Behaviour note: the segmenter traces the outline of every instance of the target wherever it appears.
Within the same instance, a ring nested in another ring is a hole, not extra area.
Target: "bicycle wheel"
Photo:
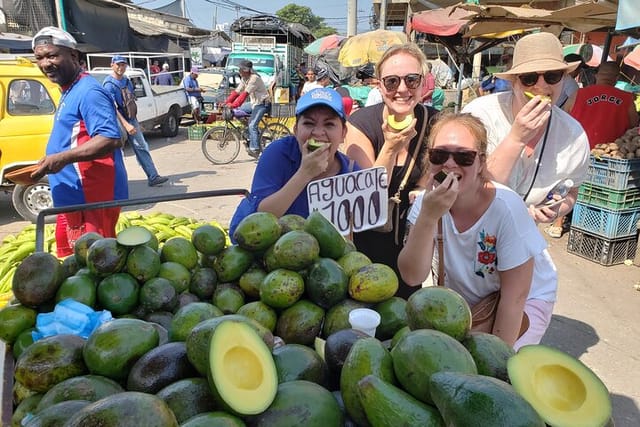
[[[260,140],[261,140],[262,149],[264,149],[269,143],[286,136],[292,135],[292,134],[288,127],[280,123],[269,123],[262,132]]]
[[[226,164],[230,163],[236,159],[240,150],[240,138],[238,133],[235,129],[231,129],[223,126],[209,128],[203,137],[201,147],[204,155],[212,164]]]

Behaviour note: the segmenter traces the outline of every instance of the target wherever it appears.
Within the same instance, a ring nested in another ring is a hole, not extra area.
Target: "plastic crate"
[[[587,174],[587,182],[617,190],[625,190],[631,188],[640,188],[640,159],[625,160],[602,157],[598,158],[591,156]]]
[[[637,235],[615,239],[606,239],[572,228],[569,233],[567,249],[568,252],[582,257],[605,266],[620,264],[629,259],[634,259],[637,247]]]
[[[188,139],[191,140],[201,140],[205,133],[207,129],[208,128],[204,125],[200,124],[195,124],[188,127]]]
[[[638,220],[640,220],[640,208],[618,211],[614,211],[604,208],[577,202],[573,208],[572,221],[571,226],[606,238],[613,238],[624,237],[636,234]]]
[[[640,207],[640,188],[623,190],[613,190],[609,188],[587,183],[583,183],[579,188],[577,200],[585,204],[598,206],[613,210],[622,210]]]

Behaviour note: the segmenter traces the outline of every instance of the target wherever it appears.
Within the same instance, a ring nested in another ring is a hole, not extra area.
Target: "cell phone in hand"
[[[443,170],[440,170],[434,177],[435,180],[439,183],[441,183],[446,179],[447,175]]]

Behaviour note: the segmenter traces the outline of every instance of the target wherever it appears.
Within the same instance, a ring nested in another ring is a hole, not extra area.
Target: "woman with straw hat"
[[[536,222],[549,223],[570,211],[575,203],[579,186],[586,177],[589,158],[589,146],[587,137],[579,122],[553,104],[562,93],[562,81],[565,74],[575,69],[580,62],[566,63],[563,59],[562,45],[555,35],[548,33],[534,33],[521,38],[515,45],[512,67],[508,71],[495,74],[512,82],[512,91],[488,95],[472,101],[462,110],[479,117],[487,128],[489,141],[487,165],[491,178],[515,190],[525,201],[529,208],[529,212]],[[564,183],[572,183],[568,192],[559,203],[548,204],[550,200]]]

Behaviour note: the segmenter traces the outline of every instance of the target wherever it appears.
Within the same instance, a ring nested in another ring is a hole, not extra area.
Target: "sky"
[[[339,34],[346,35],[347,29],[347,0],[234,0],[186,0],[187,17],[198,27],[206,29],[212,29],[215,21],[219,24],[228,23],[230,24],[239,17],[254,14],[260,12],[274,14],[278,10],[291,3],[301,6],[308,6],[316,16],[324,18],[327,25],[337,29]],[[357,22],[357,33],[364,32],[370,30],[369,18],[372,13],[372,0],[357,0],[358,17]],[[172,2],[174,0],[133,0],[133,3],[139,6],[151,9],[163,6]],[[235,5],[246,9],[236,9]]]

